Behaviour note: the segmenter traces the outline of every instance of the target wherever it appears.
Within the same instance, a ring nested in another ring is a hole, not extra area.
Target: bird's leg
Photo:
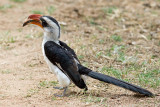
[[[63,87],[65,88],[61,88],[64,89],[63,93],[61,95],[55,94],[53,95],[59,97],[64,97],[67,89],[69,87]]]

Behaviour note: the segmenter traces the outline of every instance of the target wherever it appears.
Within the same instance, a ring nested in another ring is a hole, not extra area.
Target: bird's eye
[[[46,21],[44,20],[42,20],[42,25],[43,27],[47,27],[48,25]]]
[[[45,23],[44,19],[43,21],[42,19],[42,23]]]

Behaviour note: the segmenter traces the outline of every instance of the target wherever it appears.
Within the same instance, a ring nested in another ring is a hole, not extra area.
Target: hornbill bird
[[[70,84],[72,82],[78,87],[82,89],[88,90],[88,89],[85,82],[85,76],[88,76],[101,81],[115,85],[129,90],[137,93],[142,94],[145,96],[153,96],[153,94],[149,91],[138,86],[134,85],[113,77],[96,72],[93,71],[88,68],[83,66],[78,59],[76,54],[75,54],[74,50],[70,48],[67,44],[59,40],[60,36],[60,26],[57,21],[53,17],[49,16],[44,16],[37,14],[33,14],[28,17],[27,21],[24,22],[23,26],[25,26],[29,24],[34,24],[40,26],[44,31],[44,35],[42,45],[42,50],[44,58],[50,69],[57,77],[60,85],[60,87],[55,87],[53,88],[60,89],[64,89],[63,93],[59,95],[55,94],[57,96],[64,96],[66,92],[67,88]]]

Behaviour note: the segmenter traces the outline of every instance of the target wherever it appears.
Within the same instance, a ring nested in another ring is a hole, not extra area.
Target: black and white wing
[[[50,61],[52,63],[55,65],[59,64],[58,65],[62,68],[61,69],[64,73],[65,74],[72,80],[74,84],[78,86],[80,88],[86,88],[86,85],[84,81],[81,77],[78,71],[78,67],[76,61],[74,59],[74,55],[72,53],[74,52],[69,51],[66,49],[60,46],[54,42],[53,41],[49,41],[45,43],[44,46],[44,50],[47,57]]]
[[[67,44],[61,41],[59,41],[60,45],[64,48],[68,50],[79,63],[80,63],[80,62],[77,57],[77,56],[74,51],[74,50],[70,48]]]

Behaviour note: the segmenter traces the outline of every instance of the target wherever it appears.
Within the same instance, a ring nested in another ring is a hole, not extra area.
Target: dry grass
[[[153,0],[136,0],[132,1],[124,0],[113,0],[109,1],[103,0],[93,2],[84,0],[78,1],[68,0],[64,1],[54,0],[55,1],[49,0],[45,1],[39,0],[10,0],[1,2],[0,7],[0,52],[1,63],[0,70],[0,79],[1,83],[0,96],[0,104],[3,106],[48,106],[101,106],[160,106],[160,97],[158,96],[160,93],[160,30],[160,23],[159,18],[160,0],[151,1]],[[158,95],[154,98],[143,98],[123,89],[110,85],[91,79],[90,78],[88,83],[89,91],[85,94],[73,85],[70,86],[68,93],[69,97],[59,98],[54,97],[53,94],[62,91],[54,90],[52,87],[57,84],[56,78],[49,70],[45,62],[44,62],[41,50],[42,30],[34,26],[30,26],[22,29],[22,24],[27,16],[34,13],[36,13],[54,16],[58,21],[67,23],[65,25],[61,25],[61,39],[74,49],[83,65],[88,67],[95,71],[110,75],[141,86]]]

